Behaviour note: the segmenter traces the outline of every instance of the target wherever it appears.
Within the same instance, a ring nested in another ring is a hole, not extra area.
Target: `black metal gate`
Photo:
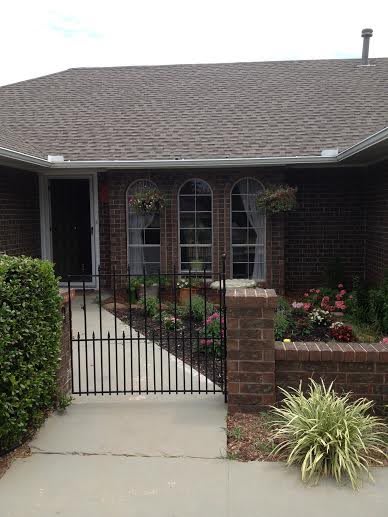
[[[145,273],[135,274],[128,269],[126,274],[114,273],[93,275],[97,280],[98,289],[92,290],[85,287],[85,277],[69,274],[66,279],[69,291],[76,288],[76,296],[70,303],[72,379],[72,392],[77,395],[118,394],[202,393],[207,394],[222,392],[227,398],[225,279],[225,259],[220,272],[216,276],[204,271],[150,275]]]

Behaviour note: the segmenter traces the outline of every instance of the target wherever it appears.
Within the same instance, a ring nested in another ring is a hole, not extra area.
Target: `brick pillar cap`
[[[245,306],[248,304],[253,306],[262,305],[260,306],[276,307],[277,301],[277,297],[276,293],[274,289],[252,288],[237,288],[235,289],[227,289],[226,292],[227,305],[238,305],[242,302]]]

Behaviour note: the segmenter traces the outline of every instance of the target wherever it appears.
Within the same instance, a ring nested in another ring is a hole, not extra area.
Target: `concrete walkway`
[[[150,334],[147,340],[140,334],[99,306],[96,302],[96,295],[92,291],[85,297],[86,315],[82,309],[85,300],[79,294],[72,303],[73,334],[75,338],[73,345],[74,381],[75,391],[80,393],[105,391],[119,392],[144,390],[148,387],[149,392],[158,391],[190,389],[212,391],[214,387],[212,382],[203,375],[191,368],[173,355],[174,345],[174,335],[171,336],[171,354],[159,347],[156,341],[152,342]],[[190,354],[190,345],[187,341],[185,353]],[[78,333],[80,338],[79,343],[76,342]],[[93,344],[93,332],[96,338]],[[192,351],[195,353],[195,343]]]
[[[2,517],[52,517],[58,515],[68,517],[150,517],[196,517],[204,515],[215,517],[261,516],[266,517],[324,517],[330,516],[353,517],[386,517],[388,505],[388,469],[380,469],[375,472],[376,485],[367,484],[357,494],[347,487],[338,487],[329,481],[323,482],[317,487],[306,487],[302,485],[296,470],[286,470],[283,465],[272,463],[240,463],[223,459],[157,456],[127,456],[121,452],[101,453],[96,449],[94,453],[55,453],[33,452],[32,458],[18,459],[0,482],[0,504]],[[123,446],[119,445],[117,449],[122,451]],[[190,435],[188,441],[194,438]]]
[[[201,516],[222,517],[258,516],[269,517],[325,517],[329,515],[345,517],[386,516],[388,505],[388,469],[379,469],[375,471],[376,485],[368,484],[357,494],[348,487],[337,488],[333,482],[327,481],[317,487],[309,488],[302,485],[297,471],[285,469],[282,464],[260,463],[239,463],[225,459],[226,436],[224,431],[226,410],[222,395],[104,395],[77,397],[72,405],[63,413],[50,416],[31,444],[32,456],[16,460],[0,482],[0,517],[52,517],[58,515],[66,517],[187,517]],[[104,322],[111,325],[110,315],[106,312]],[[177,364],[183,376],[184,368],[181,362]]]

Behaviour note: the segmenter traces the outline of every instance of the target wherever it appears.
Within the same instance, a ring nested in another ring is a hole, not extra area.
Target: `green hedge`
[[[48,262],[26,257],[12,257],[0,254],[0,455],[25,440],[31,431],[42,423],[48,410],[52,408],[56,401],[57,392],[56,383],[56,374],[59,362],[61,329],[60,298],[57,281],[52,265]]]
[[[385,274],[383,282],[380,286],[373,288],[369,288],[361,281],[359,277],[354,277],[353,282],[352,301],[350,305],[351,313],[355,320],[359,322],[371,325],[386,336],[388,333],[388,270]]]

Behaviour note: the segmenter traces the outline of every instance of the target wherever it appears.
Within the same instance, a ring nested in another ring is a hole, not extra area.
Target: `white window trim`
[[[181,213],[180,206],[180,194],[182,189],[188,182],[193,181],[199,181],[204,183],[208,186],[210,190],[211,200],[211,243],[202,245],[200,244],[195,244],[196,247],[210,248],[211,252],[211,270],[206,270],[210,275],[213,271],[214,267],[213,261],[214,262],[213,254],[214,248],[214,197],[213,190],[210,184],[205,180],[201,178],[195,177],[187,180],[180,186],[177,194],[177,198],[178,240],[178,257],[179,265],[178,269],[180,274],[188,274],[190,270],[182,269],[181,266],[182,262],[181,257],[181,251],[182,247],[192,247],[195,245],[189,245],[181,244],[180,231],[181,231],[180,218]],[[202,213],[208,213],[207,211]],[[197,212],[195,210],[195,215]]]
[[[128,195],[130,191],[137,183],[146,182],[153,186],[156,190],[159,187],[151,180],[147,178],[141,178],[134,181],[127,187],[125,196],[126,208],[126,241],[127,263],[127,268],[129,265],[129,248],[134,246],[129,244],[129,212]],[[143,244],[143,247],[149,248],[154,247],[159,247],[159,271],[161,268],[161,247],[162,249],[161,240],[161,220],[159,220],[159,236],[160,244]],[[149,264],[158,264],[155,262],[149,262]]]
[[[230,258],[231,256],[230,265],[230,278],[234,279],[233,272],[233,264],[234,266],[233,251],[234,246],[233,243],[233,232],[232,219],[233,215],[232,198],[232,194],[234,189],[238,183],[244,180],[252,180],[256,182],[261,185],[264,192],[265,186],[259,179],[249,176],[243,177],[234,182],[230,190],[230,240]],[[267,226],[266,215],[264,221],[264,234],[263,238],[264,244],[263,246],[264,250],[263,257],[264,255],[263,269],[264,273],[264,277],[256,280],[259,282],[266,282],[267,272]],[[247,246],[242,244],[240,247]],[[237,247],[240,245],[235,245]]]

